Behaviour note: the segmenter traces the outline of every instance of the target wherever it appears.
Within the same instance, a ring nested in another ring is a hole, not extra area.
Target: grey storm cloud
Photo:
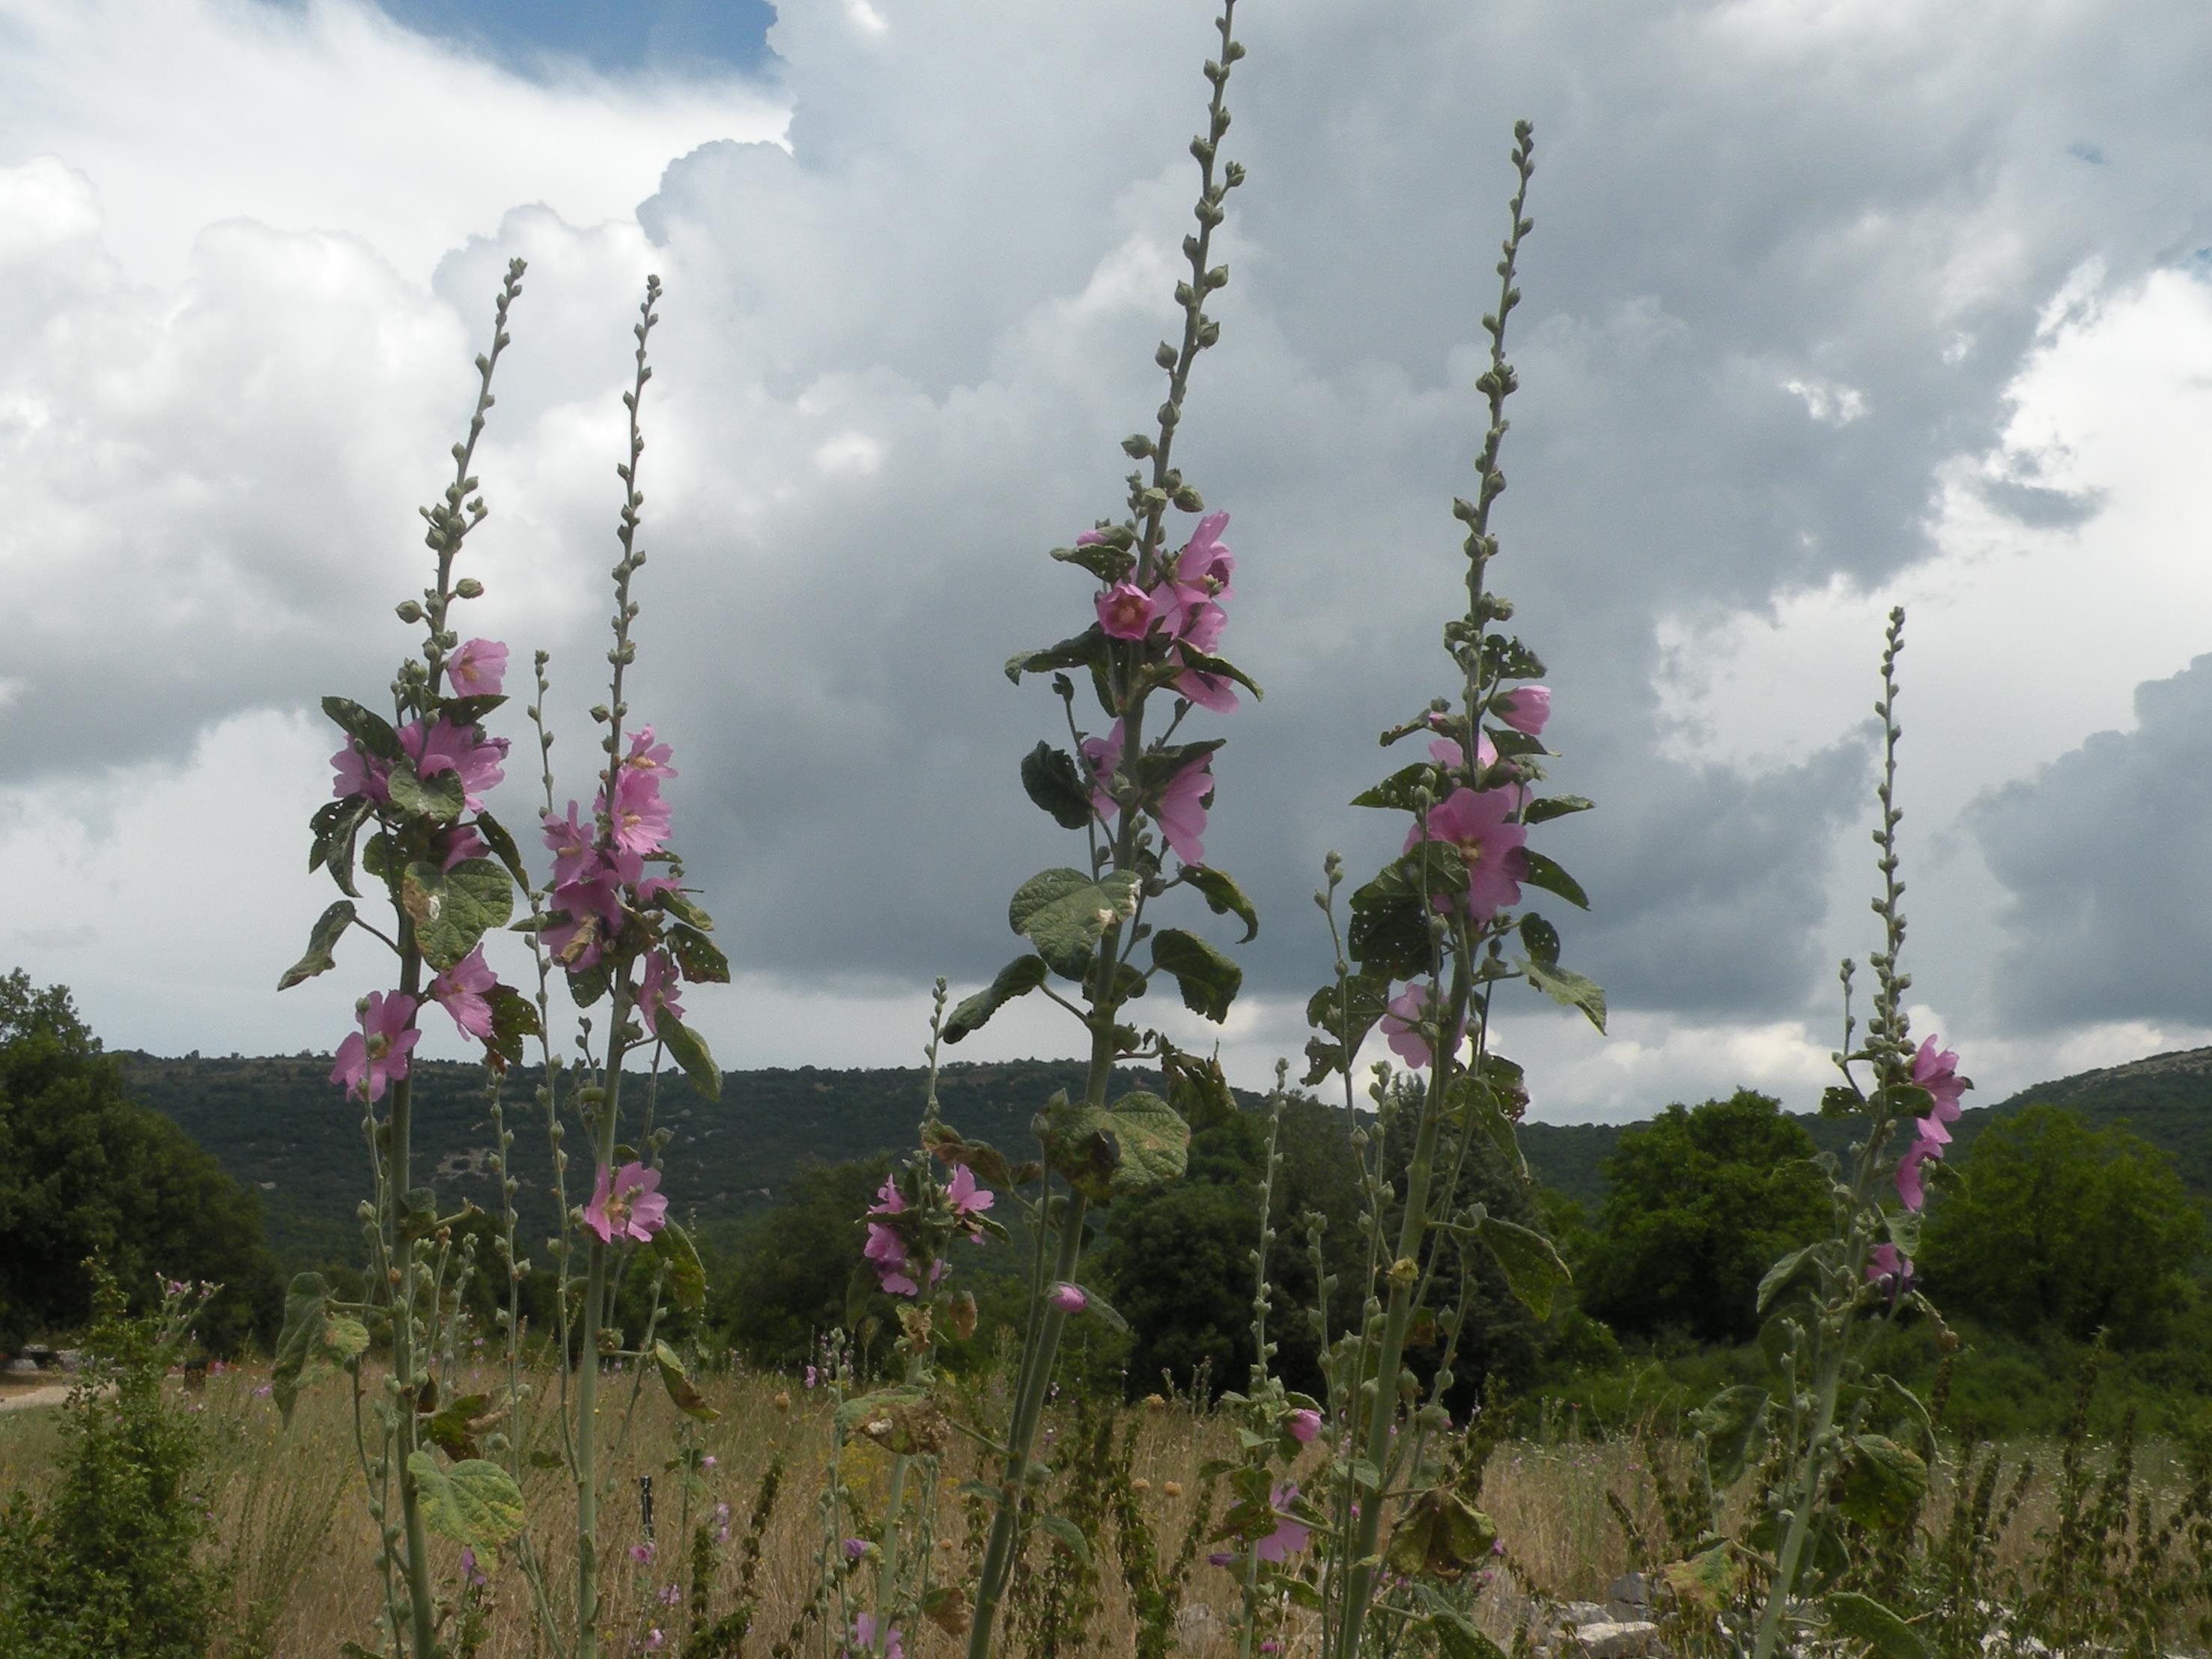
[[[173,751],[225,712],[380,685],[403,640],[387,607],[417,584],[411,509],[428,495],[499,270],[515,253],[533,262],[480,472],[495,512],[480,545],[514,641],[553,648],[563,760],[580,767],[599,652],[628,311],[646,269],[668,282],[650,392],[637,709],[679,744],[683,841],[741,964],[789,975],[986,975],[1008,951],[1005,896],[1065,846],[1018,791],[1018,759],[1058,718],[1042,687],[1009,688],[997,665],[1087,620],[1086,586],[1043,551],[1120,505],[1120,437],[1146,424],[1195,171],[1182,149],[1201,112],[1202,14],[1169,2],[1049,8],[994,1],[925,10],[879,3],[889,29],[862,39],[836,6],[788,5],[770,39],[794,106],[789,146],[716,142],[674,160],[632,226],[578,227],[526,205],[444,260],[428,294],[342,242],[236,228],[210,234],[179,313],[132,289],[82,237],[5,283],[17,380],[57,412],[0,474],[58,538],[70,592],[20,625],[0,769],[9,781]],[[1511,354],[1519,368],[1495,575],[1555,682],[1556,783],[1600,802],[1555,841],[1597,903],[1565,925],[1571,954],[1629,1008],[1778,1012],[1811,994],[1833,831],[1861,805],[1866,756],[1855,743],[1759,771],[1665,761],[1657,619],[1712,617],[1838,574],[1871,583],[1923,556],[1935,468],[1993,444],[2041,305],[2093,253],[2121,281],[2212,236],[2201,195],[2212,13],[2166,6],[2148,55],[2099,6],[1899,8],[1880,15],[1736,6],[1283,3],[1248,9],[1225,149],[1252,173],[1230,204],[1221,347],[1200,362],[1177,459],[1231,526],[1238,599],[1225,647],[1270,694],[1229,723],[1207,850],[1262,906],[1249,971],[1262,989],[1310,988],[1328,962],[1310,893],[1329,847],[1371,868],[1402,829],[1340,805],[1391,765],[1374,738],[1450,684],[1437,634],[1461,576],[1450,497],[1468,491],[1484,408],[1474,391],[1516,115],[1534,119],[1539,161]],[[126,387],[68,344],[105,319],[142,337],[147,380]],[[2006,510],[2040,523],[2074,509],[2016,490]],[[66,716],[83,738],[62,753],[35,734]]]
[[[2136,691],[2136,730],[2099,732],[2028,778],[1996,791],[1972,807],[1966,820],[1987,864],[2008,892],[2002,917],[2012,942],[1996,966],[1995,989],[2000,1007],[2014,1022],[2063,1030],[2107,1018],[2148,1018],[2203,1025],[2212,1006],[2204,965],[2212,957],[2212,654],[2170,678],[2144,683]]]

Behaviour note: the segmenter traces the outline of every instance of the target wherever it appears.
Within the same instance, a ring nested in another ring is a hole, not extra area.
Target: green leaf
[[[520,1064],[524,1057],[526,1039],[544,1034],[536,1006],[515,989],[502,984],[495,987],[489,998],[493,1024],[492,1033],[486,1044],[489,1054],[505,1065]]]
[[[1182,866],[1179,879],[1196,888],[1214,915],[1234,915],[1245,924],[1247,931],[1239,943],[1248,942],[1255,937],[1260,927],[1256,910],[1231,877],[1222,872],[1203,866]]]
[[[651,901],[653,905],[702,933],[713,933],[714,925],[712,917],[681,888],[671,887],[657,890]]]
[[[1702,1613],[1709,1619],[1721,1613],[1733,1600],[1744,1579],[1744,1568],[1731,1544],[1724,1541],[1695,1556],[1662,1566],[1658,1576],[1665,1586],[1686,1607]]]
[[[473,819],[474,825],[494,854],[518,886],[526,890],[530,884],[530,878],[515,842],[507,830],[489,814],[479,811]]]
[[[1040,1116],[1040,1135],[1049,1163],[1073,1188],[1097,1204],[1139,1192],[1184,1174],[1190,1132],[1188,1125],[1160,1097],[1140,1091],[1127,1095],[1104,1109],[1068,1102],[1064,1093],[1055,1095]]]
[[[1255,701],[1264,701],[1263,690],[1244,672],[1224,659],[1198,651],[1185,644],[1179,647],[1180,669],[1193,670],[1209,676],[1230,679],[1251,692]]]
[[[441,971],[452,968],[472,950],[488,930],[503,927],[512,914],[514,888],[506,872],[489,859],[465,859],[447,871],[422,860],[410,863],[402,874],[400,900],[415,926],[416,942],[429,965]]]
[[[1438,1606],[1429,1615],[1428,1627],[1437,1638],[1437,1650],[1440,1659],[1508,1659],[1504,1650],[1479,1629],[1463,1614],[1449,1607]]]
[[[1498,1535],[1495,1523],[1458,1492],[1442,1486],[1419,1492],[1407,1507],[1391,1534],[1383,1558],[1393,1570],[1408,1578],[1431,1577],[1456,1580],[1487,1560]]]
[[[1866,1103],[1856,1087],[1849,1085],[1829,1085],[1823,1092],[1819,1109],[1821,1117],[1838,1117],[1849,1115],[1863,1109]]]
[[[1008,1188],[1018,1184],[1016,1172],[1005,1155],[987,1143],[969,1140],[941,1122],[927,1127],[923,1139],[924,1148],[950,1167],[968,1167],[982,1183],[992,1188]]]
[[[1370,972],[1348,975],[1341,988],[1334,982],[1323,986],[1310,997],[1305,1012],[1309,1024],[1326,1035],[1326,1039],[1310,1042],[1306,1048],[1312,1064],[1303,1081],[1307,1087],[1316,1085],[1332,1072],[1345,1069],[1346,1053],[1356,1055],[1365,1037],[1386,1012],[1390,984],[1389,977]]]
[[[1024,789],[1032,801],[1066,830],[1082,830],[1096,819],[1091,788],[1068,753],[1041,740],[1020,763],[1020,777]]]
[[[666,942],[684,979],[695,983],[728,983],[732,974],[726,957],[704,933],[695,927],[681,922],[672,923],[666,930]]]
[[[1806,1245],[1778,1260],[1767,1271],[1759,1282],[1754,1311],[1763,1316],[1775,1297],[1814,1262],[1820,1245],[1814,1243]]]
[[[1705,1457],[1711,1486],[1717,1494],[1735,1483],[1763,1445],[1769,1396],[1765,1389],[1745,1383],[1723,1391],[1690,1417],[1690,1424],[1705,1439]]]
[[[1418,792],[1426,788],[1432,800],[1440,799],[1444,793],[1439,768],[1424,760],[1403,767],[1377,784],[1352,799],[1351,805],[1360,807],[1413,811],[1419,810]]]
[[[332,952],[336,943],[356,918],[352,902],[343,899],[331,905],[313,926],[306,954],[280,976],[276,988],[281,993],[335,966]]]
[[[665,1009],[657,1015],[655,1035],[682,1068],[688,1080],[701,1095],[710,1100],[719,1100],[723,1076],[704,1039]]]
[[[684,1312],[697,1311],[703,1304],[708,1284],[700,1255],[686,1231],[674,1220],[664,1218],[663,1224],[653,1233],[649,1249],[653,1255],[666,1271],[677,1304]]]
[[[1085,1298],[1082,1313],[1097,1316],[1115,1331],[1126,1334],[1130,1328],[1127,1320],[1089,1286],[1079,1286]]]
[[[335,1365],[341,1366],[366,1352],[370,1344],[370,1335],[366,1327],[358,1320],[345,1316],[329,1318],[325,1324],[320,1347],[321,1355]]]
[[[1176,978],[1187,1008],[1217,1024],[1224,1021],[1242,983],[1242,968],[1209,942],[1180,929],[1164,929],[1152,937],[1152,953],[1155,967]]]
[[[1452,849],[1424,842],[1395,860],[1352,895],[1347,943],[1350,954],[1369,974],[1388,981],[1417,977],[1431,970],[1434,951],[1430,932],[1432,897],[1465,892],[1468,882],[1466,866]]]
[[[1588,897],[1578,883],[1554,861],[1543,854],[1523,848],[1524,868],[1519,878],[1525,884],[1534,885],[1558,895],[1581,908],[1590,908]]]
[[[326,1279],[319,1273],[296,1274],[287,1289],[284,1320],[277,1340],[271,1376],[271,1395],[285,1422],[289,1426],[306,1362],[322,1347],[331,1293]]]
[[[1160,1038],[1159,1063],[1167,1080],[1169,1102],[1195,1133],[1233,1121],[1238,1109],[1218,1058],[1191,1055]]]
[[[1535,988],[1564,1006],[1579,1008],[1599,1031],[1605,1030],[1606,1005],[1603,990],[1595,981],[1565,969],[1531,959],[1521,964],[1522,971]]]
[[[1855,1591],[1834,1591],[1821,1598],[1820,1605],[1827,1629],[1842,1637],[1865,1642],[1880,1659],[1928,1659],[1930,1650],[1924,1638],[1894,1612],[1872,1598]]]
[[[361,827],[374,814],[374,804],[363,796],[331,802],[311,818],[310,827],[314,835],[308,865],[310,872],[326,865],[335,883],[349,896],[360,897],[354,878],[355,846]]]
[[[963,1000],[952,1011],[942,1030],[944,1041],[955,1043],[984,1025],[995,1012],[1008,1001],[1033,991],[1043,983],[1049,969],[1043,958],[1034,954],[1018,957],[1001,969],[988,988]]]
[[[395,730],[382,717],[347,698],[326,696],[320,702],[325,713],[350,737],[357,739],[370,754],[386,761],[398,761],[404,754]]]
[[[1899,1210],[1884,1212],[1885,1229],[1890,1242],[1904,1255],[1909,1257],[1917,1256],[1920,1251],[1922,1215],[1917,1212]]]
[[[1529,800],[1523,808],[1522,821],[1528,825],[1539,824],[1564,816],[1592,809],[1594,803],[1584,798],[1570,795],[1556,795]]]
[[[1510,637],[1491,633],[1482,637],[1481,657],[1486,681],[1502,678],[1542,680],[1547,672],[1542,660],[1516,636]]]
[[[1053,971],[1079,980],[1090,964],[1092,950],[1109,926],[1134,916],[1142,878],[1133,871],[1113,872],[1096,882],[1082,872],[1063,867],[1044,871],[1024,884],[1010,902],[1009,920],[1013,931],[1028,937]]]
[[[1018,653],[1006,661],[1006,671],[1008,678],[1018,684],[1023,672],[1038,672],[1054,669],[1104,664],[1111,644],[1100,626],[1095,623],[1082,633],[1042,650]]]
[[[1044,1515],[1037,1517],[1035,1523],[1037,1528],[1053,1540],[1056,1546],[1074,1557],[1086,1567],[1091,1565],[1091,1556],[1090,1547],[1080,1529],[1073,1522],[1058,1516]]]
[[[1555,1290],[1571,1280],[1571,1273],[1550,1240],[1543,1235],[1487,1213],[1477,1224],[1478,1231],[1497,1261],[1511,1291],[1540,1320],[1548,1318]]]
[[[909,1385],[895,1385],[848,1400],[836,1408],[834,1420],[838,1431],[848,1436],[860,1435],[897,1455],[928,1455],[943,1449],[947,1423],[942,1410],[925,1389]]]
[[[414,1480],[426,1526],[431,1533],[480,1552],[492,1553],[520,1532],[526,1517],[522,1493],[507,1470],[485,1459],[468,1459],[441,1468],[433,1452],[418,1449],[407,1458],[406,1469]]]
[[[1519,918],[1518,926],[1524,945],[1532,958],[1547,967],[1557,968],[1561,942],[1558,930],[1544,918],[1534,912],[1526,912]]]
[[[392,803],[410,814],[428,817],[441,823],[450,823],[460,815],[465,805],[465,792],[458,771],[448,769],[427,780],[419,778],[411,762],[403,758],[393,762],[386,780]]]
[[[678,1409],[699,1421],[714,1422],[721,1413],[707,1401],[690,1376],[680,1357],[665,1341],[655,1341],[653,1355],[671,1401]]]
[[[478,1456],[477,1437],[480,1424],[486,1417],[490,1403],[489,1395],[475,1393],[450,1401],[428,1419],[424,1426],[433,1443],[455,1460]],[[494,1421],[500,1413],[489,1413]]]
[[[1836,1479],[1834,1504],[1838,1512],[1872,1530],[1887,1531],[1908,1523],[1916,1514],[1929,1485],[1927,1464],[1919,1455],[1884,1436],[1861,1433],[1850,1441]]]
[[[478,726],[486,716],[508,702],[508,695],[502,693],[483,693],[449,697],[439,705],[437,712],[440,717],[457,726]]]
[[[1122,580],[1137,562],[1132,555],[1109,544],[1091,544],[1079,546],[1056,548],[1050,550],[1050,556],[1055,560],[1077,565],[1089,571],[1103,582],[1111,585]]]

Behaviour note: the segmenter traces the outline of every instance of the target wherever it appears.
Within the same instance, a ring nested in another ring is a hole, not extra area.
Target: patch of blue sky
[[[770,0],[375,0],[384,13],[407,29],[473,49],[519,75],[543,80],[578,62],[610,76],[643,71],[678,74],[761,70],[774,61],[764,36],[776,15]]]

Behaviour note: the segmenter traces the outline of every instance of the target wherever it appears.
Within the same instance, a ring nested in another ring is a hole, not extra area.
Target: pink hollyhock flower
[[[804,1376],[804,1386],[811,1390],[817,1386],[818,1379],[817,1369],[811,1364],[805,1367]]]
[[[487,1042],[492,1037],[494,1028],[493,1013],[485,994],[497,988],[497,979],[484,960],[483,947],[480,944],[451,968],[435,975],[428,993],[452,1017],[463,1033]]]
[[[666,1638],[665,1632],[660,1627],[652,1627],[648,1631],[644,1645],[647,1651],[658,1651],[665,1646]]]
[[[471,1547],[463,1547],[460,1556],[460,1570],[463,1579],[472,1587],[482,1588],[488,1583],[488,1578],[480,1570],[475,1553]]]
[[[1958,1054],[1954,1051],[1937,1049],[1938,1037],[1932,1034],[1923,1042],[1912,1061],[1911,1081],[1929,1092],[1934,1100],[1933,1115],[1918,1121],[1921,1138],[1946,1144],[1952,1139],[1946,1125],[1957,1120],[1961,1114],[1961,1095],[1972,1085],[1957,1075]]]
[[[510,747],[507,738],[497,738],[478,744],[473,730],[441,718],[424,733],[420,721],[411,722],[398,732],[404,750],[413,759],[417,775],[426,780],[449,769],[456,772],[463,784],[465,805],[471,812],[483,810],[484,793],[503,780],[502,763]]]
[[[1919,1164],[1930,1159],[1941,1160],[1942,1144],[1929,1139],[1922,1139],[1914,1140],[1899,1160],[1895,1178],[1901,1200],[1908,1211],[1919,1212],[1924,1206],[1924,1188]]]
[[[632,736],[630,750],[624,762],[625,767],[672,778],[680,775],[670,763],[672,752],[671,745],[655,742],[654,727],[648,723]]]
[[[658,1037],[658,1019],[663,1012],[680,1021],[684,1010],[677,996],[678,978],[665,951],[657,948],[648,953],[635,1004],[647,1031]]]
[[[1161,592],[1161,614],[1171,632],[1181,637],[1189,631],[1192,611],[1211,603],[1216,607],[1232,595],[1229,580],[1235,564],[1230,550],[1218,538],[1230,517],[1224,511],[1205,515],[1165,575]]]
[[[892,1295],[918,1295],[920,1285],[910,1276],[905,1241],[896,1228],[877,1222],[869,1222],[863,1256],[874,1266],[883,1289]],[[903,1213],[908,1206],[891,1176],[887,1176],[878,1194],[878,1202],[866,1213],[870,1216],[890,1216]]]
[[[1551,693],[1547,686],[1528,684],[1495,700],[1492,706],[1493,714],[1504,725],[1529,737],[1540,737],[1549,718]]]
[[[659,1172],[633,1161],[611,1172],[606,1164],[599,1164],[592,1197],[582,1213],[585,1224],[606,1243],[621,1238],[646,1243],[666,1221],[667,1199],[658,1192]]]
[[[1081,546],[1105,544],[1109,540],[1108,535],[1098,530],[1093,529],[1081,533],[1077,537],[1075,545]]]
[[[1206,808],[1213,794],[1214,782],[1210,771],[1210,752],[1176,772],[1164,791],[1156,815],[1164,839],[1185,865],[1198,865],[1203,860],[1203,848],[1200,837],[1205,826]]]
[[[844,1539],[842,1547],[847,1560],[857,1561],[865,1554],[866,1547],[865,1540],[856,1537]]]
[[[594,844],[597,826],[579,822],[579,803],[571,799],[565,820],[547,813],[542,815],[544,846],[556,854],[554,876],[556,885],[571,884],[583,879],[599,862]]]
[[[391,994],[372,993],[362,1003],[357,1012],[360,1030],[348,1036],[337,1048],[331,1081],[344,1085],[348,1092],[371,1103],[380,1099],[387,1083],[407,1077],[410,1053],[419,1040],[420,1032],[409,1025],[417,1004],[412,997],[396,992]]]
[[[1135,584],[1126,580],[1109,586],[1096,597],[1096,609],[1100,626],[1109,637],[1124,640],[1140,640],[1149,632],[1154,617],[1154,598]]]
[[[1115,769],[1120,765],[1124,738],[1123,722],[1117,719],[1105,738],[1086,738],[1079,747],[1094,777],[1092,800],[1094,810],[1101,819],[1110,819],[1120,809],[1108,787]]]
[[[1466,902],[1470,917],[1482,921],[1519,899],[1527,829],[1510,819],[1517,808],[1516,790],[1504,789],[1479,792],[1462,787],[1429,811],[1425,825],[1428,839],[1451,844],[1459,851],[1468,867],[1469,884]],[[1418,821],[1408,832],[1402,851],[1411,851],[1422,842],[1424,825]]]
[[[1389,1000],[1379,1023],[1385,1034],[1388,1045],[1409,1068],[1425,1069],[1431,1063],[1433,1055],[1428,1041],[1416,1027],[1421,1020],[1435,1021],[1442,1014],[1441,1000],[1434,985],[1422,981],[1413,981],[1395,998]]]
[[[1088,1305],[1088,1295],[1079,1287],[1072,1284],[1062,1282],[1055,1285],[1048,1295],[1048,1299],[1054,1308],[1065,1314],[1081,1313]]]
[[[478,638],[465,641],[447,661],[447,673],[455,696],[495,695],[501,691],[510,649],[503,643]]]
[[[962,1164],[956,1168],[948,1185],[947,1193],[957,1218],[968,1233],[971,1242],[980,1244],[984,1242],[983,1232],[974,1218],[995,1204],[995,1194],[979,1185],[971,1170]]]
[[[1261,1561],[1281,1562],[1291,1553],[1304,1550],[1309,1541],[1311,1528],[1284,1512],[1299,1494],[1296,1484],[1286,1482],[1277,1486],[1271,1493],[1270,1503],[1277,1513],[1276,1530],[1255,1544],[1255,1553]]]
[[[335,773],[331,794],[337,799],[358,794],[380,804],[388,800],[388,763],[369,754],[358,740],[349,738],[345,746],[330,758]]]
[[[629,1546],[628,1553],[632,1559],[641,1565],[649,1564],[653,1558],[654,1547],[653,1542],[648,1541]]]
[[[1292,1438],[1300,1443],[1310,1443],[1318,1436],[1322,1425],[1322,1417],[1318,1411],[1310,1408],[1302,1408],[1292,1412],[1289,1416],[1287,1425]]]
[[[474,825],[463,825],[447,831],[437,839],[435,845],[444,849],[440,855],[441,869],[449,871],[464,860],[485,856],[489,850]]]
[[[1176,693],[1196,705],[1218,713],[1231,712],[1239,706],[1233,683],[1227,676],[1186,666],[1172,683]],[[1209,655],[1214,653],[1227,617],[1220,605],[1208,603],[1194,606],[1187,614],[1181,640],[1171,650],[1171,660],[1183,662],[1185,647]]]
[[[862,1654],[879,1654],[882,1659],[904,1659],[902,1632],[895,1626],[889,1626],[884,1631],[883,1644],[879,1650],[876,1645],[878,1625],[876,1616],[864,1612],[856,1616],[854,1629],[854,1643]]]
[[[586,970],[596,964],[605,945],[619,933],[623,921],[623,908],[613,872],[601,867],[586,879],[556,886],[551,896],[556,908],[567,914],[568,920],[545,928],[543,937],[553,957],[573,973]]]
[[[1903,1255],[1893,1243],[1883,1243],[1874,1247],[1870,1252],[1866,1274],[1869,1282],[1896,1281],[1899,1289],[1910,1284],[1913,1270],[1911,1259]]]
[[[640,855],[659,850],[665,842],[671,824],[671,809],[659,795],[658,777],[651,771],[624,769],[617,775],[610,817],[612,842],[623,851]]]
[[[1464,747],[1457,739],[1447,737],[1434,739],[1430,745],[1430,753],[1434,763],[1449,770],[1457,770],[1465,769],[1466,757]],[[1498,756],[1494,744],[1486,733],[1479,731],[1477,734],[1476,771],[1486,771],[1497,763]]]

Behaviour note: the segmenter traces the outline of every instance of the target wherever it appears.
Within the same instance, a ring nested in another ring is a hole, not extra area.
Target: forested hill
[[[367,1164],[359,1114],[328,1084],[329,1058],[171,1059],[124,1053],[125,1077],[141,1100],[173,1118],[234,1176],[261,1188],[271,1246],[293,1263],[356,1254],[356,1207],[365,1193]],[[911,1146],[921,1112],[922,1074],[916,1069],[843,1070],[805,1067],[728,1073],[720,1103],[704,1101],[677,1076],[660,1082],[657,1111],[678,1133],[667,1153],[667,1187],[680,1212],[693,1212],[710,1230],[759,1212],[803,1164],[869,1157]],[[1962,1151],[1993,1116],[2038,1101],[2068,1105],[2097,1123],[2124,1122],[2171,1155],[2191,1190],[2212,1197],[2212,1048],[2173,1053],[2035,1085],[2000,1103],[1968,1110],[1954,1130]],[[494,1138],[483,1073],[474,1065],[427,1061],[416,1066],[415,1148],[444,1197],[495,1206],[489,1161]],[[965,1133],[1015,1151],[1028,1148],[1030,1118],[1054,1090],[1080,1087],[1079,1062],[1031,1060],[947,1067],[939,1085],[942,1115]],[[1615,1148],[1623,1126],[1526,1124],[1521,1141],[1539,1180],[1589,1204],[1603,1197],[1601,1163]],[[530,1247],[550,1228],[546,1134],[534,1100],[538,1074],[519,1068],[503,1089]],[[1850,1137],[1849,1121],[1803,1117],[1817,1144],[1840,1152]],[[643,1079],[630,1079],[625,1103],[642,1105]],[[1239,1091],[1248,1108],[1261,1097]]]

